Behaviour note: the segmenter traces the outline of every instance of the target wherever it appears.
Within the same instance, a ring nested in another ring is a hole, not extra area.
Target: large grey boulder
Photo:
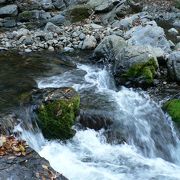
[[[126,33],[126,37],[130,39],[128,39],[128,44],[133,45],[149,45],[156,48],[156,47],[160,48],[165,52],[169,52],[171,51],[169,42],[168,41],[165,36],[164,29],[158,26],[157,26],[156,22],[152,21],[153,22],[149,22],[144,26],[140,25],[135,27],[131,29]]]
[[[144,85],[148,85],[152,84],[155,76],[158,69],[158,62],[156,57],[151,46],[127,46],[120,51],[115,58],[115,62],[113,72],[115,79],[118,84],[123,84],[129,81],[138,86]]]
[[[52,23],[56,25],[62,25],[65,21],[65,17],[61,14],[59,14],[55,16],[47,20],[47,21]]]
[[[18,7],[18,8],[20,11],[21,12],[35,10],[41,10],[42,9],[42,5],[41,5],[40,1],[34,0],[23,0],[23,4],[22,1],[18,0],[20,1],[16,1],[16,3]]]
[[[82,47],[82,49],[94,49],[96,47],[97,43],[97,42],[94,36],[87,36],[84,41]]]
[[[46,32],[53,32],[58,34],[62,32],[60,28],[52,23],[50,22],[48,22],[45,27],[44,30]]]
[[[94,52],[94,56],[98,59],[103,59],[109,62],[109,61],[113,61],[115,56],[118,54],[121,49],[127,45],[125,40],[122,38],[118,36],[114,35],[110,35],[103,39],[103,40],[96,48]]]
[[[53,4],[56,9],[60,10],[64,10],[66,8],[66,4],[65,4],[64,0],[57,0],[53,1]]]
[[[180,51],[175,51],[171,53],[168,58],[167,64],[170,77],[170,78],[179,82],[180,82]]]
[[[12,17],[7,17],[3,19],[3,26],[7,28],[11,28],[16,26],[16,20]]]
[[[146,12],[142,12],[140,13],[134,14],[130,16],[126,17],[125,18],[120,20],[116,20],[112,25],[114,27],[119,27],[117,28],[128,30],[134,26],[134,24],[139,23],[139,24],[143,24],[149,22],[151,18],[151,16]]]
[[[54,9],[54,6],[52,0],[41,0],[40,2],[42,6],[43,9],[46,10],[50,10]]]
[[[17,5],[13,4],[11,5],[7,5],[3,7],[0,8],[0,17],[15,16],[18,14],[18,10]]]
[[[89,2],[87,4],[92,7],[95,11],[100,12],[107,12],[113,9],[114,5],[113,3],[118,2],[118,0],[89,0]]]

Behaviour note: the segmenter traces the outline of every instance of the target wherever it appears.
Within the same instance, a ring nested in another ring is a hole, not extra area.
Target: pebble
[[[21,25],[21,29],[11,32],[7,32],[0,34],[1,47],[2,45],[6,48],[10,48],[14,47],[18,49],[24,49],[25,52],[37,51],[40,50],[47,49],[50,51],[55,51],[54,47],[61,49],[65,48],[65,50],[71,51],[75,48],[79,49],[83,48],[88,49],[93,49],[96,47],[97,43],[105,37],[105,33],[110,30],[113,31],[111,28],[104,27],[94,23],[75,26],[74,25],[64,26],[56,26],[52,24],[49,23],[53,29],[52,30],[56,29],[60,30],[64,33],[59,34],[57,32],[49,31],[48,33],[45,27],[44,30],[38,29],[29,31],[31,30],[26,29],[26,26]]]
[[[49,46],[48,50],[52,52],[54,51],[54,47],[50,46]]]
[[[23,50],[27,53],[28,53],[32,52],[32,50],[28,48],[28,49]]]

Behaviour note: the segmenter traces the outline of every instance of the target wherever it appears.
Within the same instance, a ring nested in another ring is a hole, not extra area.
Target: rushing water
[[[135,180],[133,179],[142,180],[152,179],[163,180],[176,180],[180,179],[180,142],[170,118],[164,114],[160,107],[154,102],[143,92],[136,92],[131,89],[123,88],[119,91],[116,90],[113,79],[110,75],[107,70],[88,65],[84,65],[78,64],[77,69],[66,71],[65,73],[47,78],[37,78],[38,88],[53,87],[72,86],[79,92],[82,98],[82,102],[86,99],[90,99],[87,104],[83,108],[90,108],[94,111],[99,111],[104,113],[103,108],[107,111],[109,111],[109,115],[113,122],[111,129],[114,133],[120,133],[125,140],[125,143],[119,144],[115,141],[109,142],[105,134],[105,130],[96,131],[91,129],[81,129],[77,126],[73,127],[77,130],[75,137],[65,143],[57,141],[49,141],[45,140],[40,132],[35,133],[22,129],[20,125],[15,129],[22,132],[22,138],[26,139],[32,147],[38,151],[40,155],[48,160],[53,168],[64,175],[71,180]],[[100,102],[99,97],[103,97],[106,103]]]

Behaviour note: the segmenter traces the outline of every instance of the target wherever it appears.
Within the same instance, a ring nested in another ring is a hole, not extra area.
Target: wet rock
[[[86,128],[90,128],[95,130],[106,129],[110,128],[114,121],[114,115],[116,108],[115,106],[109,98],[109,97],[106,96],[102,94],[95,94],[93,90],[89,90],[88,92],[87,90],[88,96],[83,96],[81,97],[80,110],[79,122],[82,126]]]
[[[18,14],[18,10],[17,5],[13,4],[11,5],[7,5],[3,7],[0,8],[0,17],[15,16]]]
[[[179,82],[180,80],[180,51],[175,51],[171,53],[168,57],[168,59],[167,64],[170,78]]]
[[[27,150],[26,148],[27,154],[24,156],[20,156],[18,157],[10,155],[6,155],[0,158],[0,170],[1,168],[0,175],[1,179],[9,179],[18,180],[22,179],[33,180],[31,179],[37,180],[43,178],[44,178],[48,179],[54,176],[58,177],[55,179],[60,180],[67,180],[63,175],[56,172],[51,168],[47,160],[46,160],[38,155],[38,153],[28,147]],[[48,173],[51,172],[51,174]]]
[[[82,47],[82,49],[94,49],[96,46],[97,42],[94,36],[87,36],[84,41]]]
[[[92,110],[88,110],[90,111],[82,111],[80,112],[80,116],[79,121],[82,126],[88,128],[96,130],[104,129],[102,128],[106,129],[112,125],[113,123],[112,119],[110,118],[112,117],[108,117],[108,112],[106,115],[105,112],[100,112]]]
[[[60,139],[62,140],[67,139],[73,137],[74,133],[74,132],[71,128],[75,121],[79,108],[80,98],[76,91],[74,89],[70,88],[62,88],[54,89],[50,88],[48,89],[44,89],[38,90],[32,94],[32,97],[35,102],[38,106],[36,112],[39,120],[38,121],[39,126],[40,126],[45,137],[49,138]]]

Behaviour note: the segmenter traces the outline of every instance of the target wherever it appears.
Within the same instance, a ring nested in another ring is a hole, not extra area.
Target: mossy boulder
[[[59,139],[64,140],[73,137],[74,133],[72,129],[72,127],[78,114],[80,102],[80,97],[78,93],[72,88],[63,88],[53,89],[49,88],[47,89],[39,90],[39,91],[35,93],[34,97],[35,97],[40,100],[38,108],[36,111],[37,112],[38,122],[39,125],[42,130],[43,134],[46,138],[53,139]]]
[[[22,22],[26,22],[31,21],[36,18],[36,12],[34,11],[25,11],[23,12],[18,15],[18,19]]]
[[[174,0],[174,4],[176,8],[180,9],[180,0]]]
[[[89,17],[91,15],[92,11],[89,6],[85,5],[77,5],[75,6],[68,11],[70,18],[72,22],[77,22],[82,21]]]
[[[137,80],[144,84],[151,85],[153,82],[156,72],[158,68],[156,61],[152,56],[147,62],[142,63],[138,63],[131,66],[127,72],[122,75],[128,80],[130,80],[137,81]]]
[[[168,101],[164,104],[163,109],[167,111],[167,112],[171,117],[174,122],[177,123],[177,124],[180,128],[180,99],[173,99]]]
[[[131,86],[136,87],[140,87],[145,88],[153,84],[155,76],[156,76],[158,69],[159,65],[157,60],[156,55],[153,50],[152,47],[148,46],[135,46],[127,45],[129,46],[123,48],[116,56],[115,58],[114,73],[117,84]]]

